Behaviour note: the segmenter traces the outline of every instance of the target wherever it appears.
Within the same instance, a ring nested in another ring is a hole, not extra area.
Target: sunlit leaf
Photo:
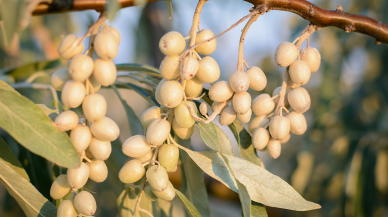
[[[0,88],[3,88],[8,90],[13,91],[19,95],[21,94],[18,92],[8,84],[5,82],[1,80],[0,81]]]
[[[230,155],[234,155],[232,146],[229,139],[223,131],[216,125],[212,123],[207,124],[199,122],[195,124],[198,129],[199,129],[200,133],[201,136],[205,144],[212,149],[221,153],[229,154]]]
[[[12,91],[0,87],[0,113],[2,117],[0,119],[0,126],[22,145],[32,152],[37,154],[61,166],[70,168],[78,166],[80,162],[78,153],[73,146],[67,134],[58,130],[53,126],[51,121],[38,106],[26,98]]]
[[[153,94],[150,93],[145,89],[134,84],[129,83],[117,82],[115,83],[116,87],[121,88],[129,89],[133,90],[143,97],[145,99],[153,106],[159,106],[159,104],[156,100]]]
[[[186,197],[186,196],[179,191],[177,190],[175,190],[177,196],[182,203],[185,209],[189,215],[191,217],[201,217],[201,215],[196,208]]]
[[[30,181],[29,177],[27,173],[22,166],[22,165],[20,162],[12,152],[5,142],[1,137],[0,140],[0,160],[2,160],[11,168],[21,176],[27,180]]]
[[[59,109],[54,107],[43,105],[45,104],[37,104],[42,110],[44,113],[46,115],[52,119],[50,120],[53,120],[54,122],[55,118],[59,115]]]
[[[252,201],[251,206],[251,216],[254,217],[268,217],[268,215],[264,206],[263,205],[256,202]]]
[[[171,19],[173,14],[172,1],[173,0],[165,0],[165,2],[167,6],[169,13],[169,19]]]
[[[149,75],[159,78],[163,78],[160,74],[158,69],[154,67],[147,65],[143,64],[131,63],[124,63],[122,64],[118,64],[116,65],[117,71],[138,71],[143,73]]]
[[[125,188],[120,195],[117,200],[117,204],[119,209],[119,213],[120,217],[126,217],[130,216],[139,217],[149,217],[149,215],[145,213],[138,210],[137,209],[136,215],[134,215],[134,211],[136,204],[136,202],[139,196],[140,190],[137,188]],[[151,201],[144,195],[142,195],[141,201],[139,207],[145,210],[146,210],[152,214],[152,212],[153,214]]]

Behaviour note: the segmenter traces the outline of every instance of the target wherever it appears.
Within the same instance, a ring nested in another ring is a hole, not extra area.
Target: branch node
[[[383,43],[381,41],[375,40],[375,42],[377,45],[381,45]]]
[[[341,5],[337,5],[337,6],[336,10],[342,13],[344,12],[344,10]]]
[[[355,28],[351,23],[349,26],[348,24],[345,28],[345,32],[348,33],[349,33],[355,30]]]
[[[315,16],[314,15],[314,9],[312,5],[310,5],[309,8],[309,17]]]

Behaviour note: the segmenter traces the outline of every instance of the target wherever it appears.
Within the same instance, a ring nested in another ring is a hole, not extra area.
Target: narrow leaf
[[[0,70],[0,74],[6,74],[11,76],[20,81],[25,79],[29,76],[38,71],[43,71],[56,68],[57,67],[61,65],[61,60],[57,59],[56,60],[44,61],[32,63],[27,64],[19,67],[13,68],[9,68]]]
[[[8,84],[5,82],[1,80],[0,81],[0,88],[3,88],[8,90],[13,91],[19,95],[22,95],[18,92]]]
[[[40,194],[34,186],[22,176],[10,167],[8,165],[5,161],[0,160],[0,180],[7,189],[11,196],[15,198],[15,199],[23,210],[27,217],[56,217],[57,209],[53,204]]]
[[[22,166],[22,165],[20,162],[12,152],[8,146],[2,138],[0,138],[0,160],[2,160],[11,168],[21,176],[27,180],[30,181],[29,177],[27,173]]]
[[[120,10],[121,6],[119,2],[117,1],[119,0],[109,0],[109,1],[106,7],[107,7],[106,9],[107,13],[107,17],[111,22],[115,17],[117,12]]]
[[[153,211],[154,217],[172,217],[173,206],[171,201],[167,201],[159,199],[157,200],[152,202],[153,207]]]
[[[49,119],[38,106],[26,98],[12,91],[0,87],[0,113],[2,116],[0,119],[0,126],[22,145],[32,152],[45,158],[61,166],[71,168],[78,166],[80,162],[79,155],[73,146],[68,136],[65,132],[61,132],[54,127]]]
[[[47,106],[43,104],[37,104],[42,110],[45,115],[49,117],[54,121],[55,119],[59,114],[59,109],[51,106]]]
[[[145,213],[138,210],[137,211],[136,215],[134,215],[134,211],[136,204],[136,202],[139,196],[140,190],[136,188],[137,189],[130,188],[126,188],[120,195],[117,200],[117,204],[119,209],[119,216],[122,217],[134,216],[135,217],[149,217],[149,215]],[[151,201],[143,194],[140,203],[139,207],[145,210],[146,210],[152,214],[152,212],[153,214]]]
[[[177,195],[179,199],[182,203],[185,209],[189,215],[191,217],[201,217],[201,215],[196,208],[186,197],[186,196],[179,191],[177,190],[175,190]]]
[[[268,217],[268,215],[264,206],[263,205],[256,202],[252,201],[251,206],[251,216],[254,217]]]
[[[143,64],[131,63],[126,63],[122,64],[118,64],[116,65],[117,71],[137,71],[145,73],[145,74],[153,76],[161,79],[163,78],[160,74],[158,69],[154,67],[147,65]]]
[[[172,1],[173,0],[165,0],[165,2],[167,6],[169,13],[169,19],[171,19],[173,14]]]
[[[127,116],[128,121],[132,135],[136,135],[144,133],[143,132],[143,128],[139,119],[133,110],[122,97],[115,84],[112,84],[111,86],[119,98],[123,106]]]
[[[230,155],[234,155],[232,146],[229,139],[223,131],[216,125],[212,123],[207,124],[199,122],[196,125],[200,132],[200,134],[205,144],[212,149],[221,153],[229,154]]]
[[[128,83],[117,82],[116,84],[115,82],[116,87],[121,88],[129,89],[133,90],[143,97],[145,99],[153,106],[159,106],[159,104],[156,100],[153,93],[149,93],[147,89],[138,86],[134,84]]]
[[[249,196],[249,194],[246,188],[242,183],[237,180],[237,185],[239,192],[239,198],[241,203],[243,214],[244,217],[250,217],[251,215],[251,200]]]
[[[202,171],[193,160],[189,157],[187,153],[181,150],[180,154],[182,165],[182,171],[184,178],[186,188],[183,192],[187,197],[199,211],[201,215],[205,217],[210,216],[210,211],[208,197],[204,180],[204,176]],[[176,137],[176,141],[186,148],[190,149],[191,144],[191,140],[182,140]]]
[[[9,46],[12,40],[15,33],[17,33],[17,32],[20,27],[21,20],[25,17],[26,1],[27,0],[15,0],[11,1],[1,1],[0,9],[1,19],[2,24],[1,27],[4,28],[5,35],[1,35],[1,40],[7,42],[5,43],[8,47]],[[2,37],[4,36],[5,38]]]

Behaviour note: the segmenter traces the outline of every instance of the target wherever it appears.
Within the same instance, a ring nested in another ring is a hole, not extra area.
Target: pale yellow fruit
[[[146,172],[143,165],[142,166],[142,162],[136,159],[129,161],[120,169],[119,176],[120,181],[127,184],[129,183],[133,183],[139,180],[144,176]]]
[[[113,84],[116,80],[117,76],[117,69],[113,61],[112,60],[96,59],[95,61],[95,65],[93,74],[95,78],[102,86],[106,87]]]
[[[163,54],[170,56],[177,55],[181,53],[182,53],[186,46],[186,42],[184,38],[181,33],[174,31],[172,31],[167,33],[163,36],[162,37],[159,42],[159,48]]]
[[[89,80],[92,86],[93,90],[94,93],[96,93],[99,89],[100,91],[101,85],[96,79],[93,73],[91,77],[89,77]]]
[[[282,67],[286,67],[290,65],[294,62],[297,57],[299,52],[297,48],[293,43],[287,42],[282,42],[277,48],[275,54],[275,61],[278,66]]]
[[[308,62],[310,67],[311,73],[318,71],[321,61],[321,56],[319,52],[316,48],[311,48],[311,47],[309,48],[303,48],[300,52],[300,59]]]
[[[229,79],[229,84],[232,90],[237,93],[244,92],[246,92],[248,89],[250,85],[250,82],[249,77],[245,72],[239,71],[235,71],[237,72],[232,73]]]
[[[117,124],[111,119],[107,117],[103,117],[103,118],[95,122],[94,122],[90,125],[90,129],[92,133],[97,139],[105,141],[113,141],[117,139],[120,133],[120,130]]]
[[[60,56],[64,59],[70,59],[79,54],[84,50],[84,44],[81,42],[76,41],[78,40],[77,36],[70,34],[65,37],[58,48],[58,52]]]
[[[198,52],[204,55],[209,55],[213,53],[216,49],[216,45],[217,45],[216,39],[215,39],[198,46],[196,49]],[[195,44],[197,44],[203,41],[210,39],[214,37],[214,33],[210,30],[208,29],[204,29],[197,33],[196,37]]]
[[[147,162],[151,160],[153,156],[153,152],[152,150],[150,151],[146,154],[140,157],[135,158],[140,161],[142,163],[143,163]]]
[[[108,141],[103,141],[93,137],[89,146],[89,149],[92,155],[98,160],[104,160],[108,159],[112,151],[112,147],[110,142]]]
[[[258,127],[260,128],[255,129],[252,135],[252,143],[255,148],[259,150],[263,150],[267,145],[270,139],[270,136],[268,130],[262,127]]]
[[[203,116],[207,115],[207,112],[208,108],[207,107],[207,103],[206,102],[202,102],[199,107],[200,112]]]
[[[161,95],[161,89],[163,85],[166,81],[169,81],[165,79],[162,79],[158,84],[155,91],[155,98],[160,105],[166,107],[162,104]]]
[[[166,170],[168,172],[172,172],[177,165],[179,158],[179,149],[176,145],[172,144],[164,144],[160,146],[158,153],[158,160],[161,166],[163,166]]]
[[[288,95],[288,100],[290,105],[295,111],[299,113],[303,113],[307,111],[310,108],[311,102],[310,96],[306,89],[303,88],[303,87],[299,87],[290,91]]]
[[[62,201],[61,201],[57,211],[57,217],[77,217],[78,212],[75,208],[73,202],[70,200],[64,200]]]
[[[152,188],[147,182],[144,187],[144,192],[148,199],[152,201],[154,201],[158,199],[152,191]]]
[[[85,151],[85,156],[90,159],[94,158],[94,157],[89,148],[90,146],[89,144],[89,146]]]
[[[92,139],[92,134],[88,126],[84,125],[78,125],[77,127],[72,130],[71,131],[70,135],[70,139],[73,145],[79,154],[80,153],[81,153],[87,149]]]
[[[272,118],[269,125],[269,131],[271,135],[272,138],[276,140],[281,140],[285,139],[288,135],[290,131],[290,121],[287,117],[281,116],[276,116]]]
[[[264,127],[268,125],[270,121],[270,119],[265,115],[261,115],[263,116],[256,116],[253,118],[251,120],[248,125],[248,129],[250,133],[253,133],[255,129],[257,129],[259,127]]]
[[[285,107],[289,107],[288,97],[289,89],[288,90],[287,88],[286,93],[284,97],[284,105]],[[275,88],[272,94],[272,98],[273,97],[279,94],[281,90],[281,86],[280,86],[276,88]],[[275,103],[276,104],[279,102],[280,96],[279,96],[274,99],[273,100]]]
[[[71,79],[68,68],[63,68],[59,69],[52,74],[50,79],[50,83],[53,88],[58,91],[62,91],[63,88],[66,82]]]
[[[61,174],[63,175],[58,176],[52,184],[50,190],[50,195],[54,200],[58,200],[63,198],[71,192],[71,188],[72,189],[67,180],[67,176],[65,174]]]
[[[236,119],[237,115],[233,108],[234,107],[227,106],[229,107],[224,108],[220,114],[219,121],[220,124],[224,126],[229,125]]]
[[[307,129],[307,125],[306,120],[303,114],[299,113],[295,111],[291,111],[286,117],[290,120],[290,132],[296,135],[301,135],[305,133]]]
[[[211,106],[212,111],[214,112],[223,102],[213,102]],[[230,103],[227,103],[220,112],[227,106],[230,106]]]
[[[78,54],[71,59],[69,67],[69,74],[71,75],[72,79],[76,81],[83,82],[92,74],[94,66],[94,62],[93,59],[89,56],[81,54]]]
[[[202,82],[207,83],[212,83],[218,80],[220,76],[220,69],[218,64],[212,57],[208,56],[206,56],[199,61],[199,67],[196,75]]]
[[[168,181],[168,184],[166,189],[162,191],[156,191],[152,189],[152,191],[157,198],[167,201],[172,201],[175,197],[175,189],[170,181]]]
[[[74,190],[82,188],[86,183],[89,177],[89,169],[88,165],[82,162],[81,162],[80,166],[76,168],[69,168],[67,171],[67,179],[69,184],[72,188]]]
[[[124,154],[130,157],[134,157],[135,158],[143,156],[150,152],[151,148],[151,146],[146,140],[145,136],[141,135],[136,135],[130,137],[124,142],[122,146],[122,150]]]
[[[195,77],[191,79],[186,81],[185,89],[185,93],[187,97],[196,97],[200,95],[201,95],[203,88],[203,82],[201,80],[200,81],[196,75]]]
[[[251,67],[245,72],[248,76],[250,81],[249,86],[252,89],[257,91],[261,91],[266,87],[267,83],[267,79],[264,73],[259,67],[255,66],[254,66],[252,67]]]
[[[287,88],[290,89],[296,88],[301,86],[300,85],[293,82],[289,74],[288,70],[285,70],[282,74],[282,78],[285,82],[286,80],[287,85]]]
[[[74,205],[77,210],[82,214],[88,216],[93,216],[96,211],[97,207],[95,199],[92,194],[86,191],[82,191],[75,195],[74,200]]]
[[[173,56],[165,56],[160,65],[159,69],[160,73],[164,79],[171,80],[178,78],[180,75],[180,66],[179,55],[175,55]]]
[[[72,80],[68,80],[65,84],[62,91],[61,99],[63,104],[68,107],[73,108],[80,106],[83,101],[85,97],[86,91],[85,86],[83,83]]]
[[[166,169],[162,166],[156,165],[149,167],[146,173],[146,177],[148,182],[152,188],[153,192],[158,191],[158,192],[166,190],[166,189],[168,186],[169,179],[168,176]]]
[[[195,119],[192,116],[190,112],[189,108],[196,113],[197,113],[197,108],[194,102],[190,101],[182,101],[178,106],[174,108],[174,112],[175,118],[177,122],[181,127],[188,128],[192,127],[195,123]]]
[[[141,114],[140,121],[142,125],[144,128],[148,128],[148,127],[152,121],[158,118],[161,118],[161,109],[157,106],[152,106],[146,110]]]
[[[258,116],[266,115],[273,111],[274,107],[275,109],[275,104],[273,100],[269,94],[260,94],[253,100],[252,105],[252,110],[255,115]]]
[[[112,26],[108,26],[107,28],[107,32],[108,32],[114,35],[118,43],[120,43],[121,39],[121,37],[120,33],[116,28]]]
[[[107,109],[107,104],[106,99],[101,95],[96,93],[94,94],[90,94],[86,96],[83,102],[82,106],[83,112],[88,121],[93,122],[94,122],[101,119],[105,116]]]
[[[177,122],[175,118],[174,117],[172,124],[172,128],[175,134],[175,135],[184,140],[186,140],[190,138],[193,134],[194,130],[194,124],[192,127],[188,128],[181,127]]]
[[[303,85],[307,84],[310,78],[311,74],[311,72],[310,67],[307,61],[302,60],[298,60],[296,61],[290,65],[289,70],[289,74],[291,78],[294,83],[299,85]]]
[[[279,141],[281,144],[287,143],[289,140],[291,135],[289,133],[284,139]]]
[[[160,96],[161,104],[169,108],[173,108],[177,106],[182,102],[183,98],[184,92],[183,88],[179,82],[173,80],[171,81],[167,81],[162,84],[160,90]]]
[[[196,75],[198,70],[199,64],[198,60],[195,58],[190,56],[186,56],[182,61],[182,62],[180,66],[180,73],[181,77],[183,80],[187,80],[191,79]]]
[[[244,113],[245,114],[237,113],[237,117],[240,121],[240,122],[244,123],[248,123],[251,119],[252,114],[252,110],[250,109],[249,108],[248,112]]]
[[[106,60],[111,60],[115,58],[117,56],[119,43],[115,35],[110,32],[99,32],[95,38],[94,43],[94,47],[95,51],[100,58]]]
[[[275,159],[279,157],[281,153],[281,144],[278,140],[270,139],[270,140],[267,145],[266,149],[268,153],[271,157]]]
[[[78,115],[74,112],[70,110],[63,112],[57,116],[55,120],[56,128],[61,131],[66,131],[71,130],[77,127],[78,125]]]
[[[98,160],[92,160],[94,161],[90,162],[87,163],[89,167],[89,178],[94,181],[98,183],[105,181],[108,175],[108,169],[104,161]]]
[[[219,81],[215,83],[214,83],[209,90],[209,92],[208,93],[211,100],[217,102],[223,102],[229,99],[233,96],[234,92],[231,88],[228,81]]]
[[[170,133],[170,130],[171,126],[169,122],[167,120],[158,118],[158,119],[153,120],[149,126],[146,133],[146,139],[151,146],[158,146],[162,144],[166,140]]]
[[[247,92],[239,92],[241,93],[236,93],[234,94],[232,102],[233,106],[234,109],[237,114],[244,114],[248,112],[251,108],[251,95]]]

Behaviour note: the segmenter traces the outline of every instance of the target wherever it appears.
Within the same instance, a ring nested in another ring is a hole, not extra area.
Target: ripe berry
[[[295,88],[300,87],[300,84],[297,84],[293,82],[289,74],[288,70],[285,70],[282,74],[282,78],[285,82],[286,80],[287,86],[288,89],[292,89]]]
[[[98,139],[94,137],[93,136],[89,146],[89,149],[94,158],[98,160],[104,160],[108,159],[112,151],[112,147],[110,142],[108,141],[103,141]]]
[[[63,104],[68,107],[73,108],[80,106],[83,101],[85,97],[86,91],[85,86],[83,83],[72,80],[68,80],[65,84],[62,91],[61,99]]]
[[[58,48],[58,52],[60,56],[64,59],[70,59],[79,54],[84,50],[84,45],[81,41],[80,43],[76,40],[78,40],[77,36],[70,34],[65,37]]]
[[[172,128],[175,134],[175,135],[184,140],[186,140],[190,138],[193,134],[194,130],[194,124],[192,127],[188,128],[181,127],[177,122],[175,118],[174,117],[172,124]]]
[[[179,149],[176,145],[172,144],[164,144],[160,146],[158,153],[158,160],[161,166],[162,166],[167,170],[165,171],[170,172],[174,170],[174,169],[177,165],[179,158]]]
[[[146,173],[146,177],[148,182],[152,188],[153,192],[157,191],[158,192],[166,190],[166,189],[168,186],[169,180],[168,175],[166,170],[163,166],[155,165],[150,167],[149,167]]]
[[[281,152],[281,144],[278,140],[270,139],[270,140],[267,145],[266,149],[268,153],[271,157],[275,159],[279,157]]]
[[[259,128],[260,127],[265,127],[268,123],[269,125],[270,119],[264,115],[261,116],[256,116],[253,118],[251,120],[248,125],[248,128],[249,132],[253,133],[255,129]]]
[[[92,139],[92,135],[90,130],[88,126],[84,125],[78,125],[77,127],[72,130],[71,129],[70,138],[71,142],[72,140],[73,145],[79,154],[80,153],[81,153],[87,149]]]
[[[157,106],[152,106],[146,110],[141,114],[140,121],[142,125],[144,128],[148,128],[148,127],[152,121],[156,119],[161,117],[161,109]]]
[[[77,210],[82,214],[88,216],[93,216],[96,211],[97,207],[96,202],[92,194],[86,191],[82,191],[74,196],[74,205]]]
[[[98,183],[105,181],[108,175],[108,169],[104,161],[98,160],[93,160],[92,162],[88,162],[87,164],[89,167],[89,178],[94,181]]]
[[[155,201],[159,198],[152,192],[152,188],[147,182],[144,187],[144,192],[147,197],[150,201]]]
[[[56,128],[61,131],[66,131],[71,130],[77,127],[78,125],[78,115],[74,112],[70,110],[63,112],[59,115],[57,116],[55,120]]]
[[[289,141],[291,134],[290,136],[290,132],[284,139],[279,141],[281,144],[287,143]]]
[[[58,176],[52,184],[50,190],[50,195],[54,200],[58,200],[63,198],[71,192],[71,187],[68,182],[67,180],[67,176],[65,174],[61,174],[63,175]]]
[[[251,119],[252,113],[251,107],[248,111],[249,112],[243,113],[245,114],[237,113],[237,117],[240,121],[240,122],[244,123],[248,123]]]
[[[81,54],[78,54],[71,59],[69,67],[69,74],[71,75],[72,79],[76,81],[83,82],[92,74],[94,66],[94,62],[93,59],[89,56]]]
[[[136,159],[134,159],[132,160],[127,162],[121,169],[119,173],[119,177],[120,181],[127,184],[129,183],[133,183],[141,179],[145,174],[146,173],[144,167],[140,161]]]
[[[207,115],[207,110],[208,110],[206,102],[202,102],[199,107],[200,112],[203,116]]]
[[[220,114],[219,121],[220,124],[224,126],[229,125],[235,120],[237,115],[233,108],[234,107],[227,106],[229,107],[224,108]]]
[[[107,117],[103,117],[103,118],[95,122],[94,122],[90,125],[90,129],[92,133],[97,139],[105,141],[113,141],[117,139],[120,133],[120,130],[116,123],[111,119]]]
[[[171,128],[170,124],[167,120],[158,118],[158,119],[153,120],[149,126],[146,133],[146,139],[151,146],[158,146],[162,144],[166,140],[170,133],[170,128]]]
[[[252,143],[255,148],[259,150],[263,150],[267,145],[270,139],[270,136],[268,130],[262,127],[258,127],[260,128],[255,129],[252,135]]]
[[[197,108],[194,102],[190,101],[182,101],[178,106],[174,108],[174,112],[175,118],[180,127],[188,128],[192,127],[195,123],[195,119],[192,116],[189,110],[188,105],[196,114],[197,112]]]
[[[211,108],[213,112],[217,109],[220,104],[222,104],[222,102],[213,102],[211,106]],[[226,106],[222,107],[224,108],[220,111],[221,113],[223,109],[228,106],[232,106],[231,105],[230,103],[227,103]]]
[[[268,94],[260,94],[253,100],[252,105],[252,110],[255,115],[258,116],[266,115],[270,113],[275,108],[275,104],[270,95]]]
[[[152,150],[150,151],[146,154],[140,157],[135,158],[140,161],[142,163],[144,163],[151,160],[153,156],[153,152]]]
[[[319,69],[321,61],[321,57],[319,51],[315,48],[303,48],[300,53],[300,59],[308,62],[310,67],[311,73],[315,72]]]
[[[215,51],[217,43],[215,39],[198,46],[196,49],[198,52],[204,55],[209,55],[213,53]],[[210,39],[214,37],[214,33],[210,30],[208,29],[204,29],[197,33],[196,37],[195,44],[197,44],[203,41]]]
[[[63,88],[66,82],[71,79],[68,68],[63,68],[59,69],[52,74],[50,80],[51,85],[54,89],[58,91],[62,91]]]
[[[175,55],[173,56],[165,56],[160,65],[159,69],[160,73],[164,79],[171,80],[178,78],[180,75],[180,67],[181,63],[179,60],[179,55]]]
[[[93,73],[91,77],[89,77],[89,79],[93,89],[94,94],[95,93],[101,88],[101,84],[97,81],[94,75]]]
[[[296,135],[300,135],[304,134],[307,129],[307,125],[306,120],[303,114],[299,113],[295,111],[293,111],[286,115],[286,117],[290,120],[290,132]]]
[[[158,95],[162,105],[166,106],[168,108],[173,108],[177,106],[182,102],[183,98],[184,92],[183,88],[179,82],[173,80],[171,81],[166,81],[160,86],[159,93],[157,88],[155,95]]]
[[[94,94],[90,94],[86,96],[82,104],[82,109],[85,116],[90,122],[94,122],[101,119],[105,116],[107,108],[107,103],[105,99],[102,95],[96,93]]]
[[[282,67],[286,67],[290,65],[294,62],[297,57],[299,52],[298,51],[297,47],[292,43],[288,42],[282,42],[277,48],[275,54],[275,61],[278,66]]]
[[[130,137],[124,142],[122,146],[122,150],[124,154],[130,157],[134,157],[135,158],[143,156],[150,152],[151,148],[151,146],[146,140],[145,136],[141,135],[136,135]]]
[[[267,79],[264,73],[259,67],[255,66],[254,66],[250,68],[245,72],[248,76],[250,81],[249,86],[252,89],[257,91],[261,91],[266,87],[267,83]]]
[[[88,165],[82,162],[81,162],[80,166],[76,168],[69,168],[67,171],[67,177],[69,185],[71,186],[73,190],[79,189],[83,187],[86,183],[89,177],[89,169]]]
[[[237,93],[244,92],[245,92],[248,90],[250,83],[249,77],[245,72],[239,71],[235,71],[237,72],[232,73],[229,79],[229,83],[232,90]]]
[[[209,90],[209,93],[208,93],[211,100],[217,102],[223,102],[229,99],[233,96],[234,92],[231,88],[228,81],[219,81],[215,83],[214,83]]]
[[[167,201],[171,201],[175,198],[176,192],[175,194],[175,189],[170,181],[168,181],[168,184],[166,189],[162,191],[157,191],[153,189],[152,190],[152,191],[157,198]]]
[[[306,89],[303,88],[303,87],[299,87],[290,91],[288,95],[288,100],[291,106],[295,111],[299,113],[303,113],[307,111],[310,108],[311,102],[310,96]]]
[[[182,79],[184,80],[188,80],[193,78],[197,73],[199,65],[199,63],[197,59],[193,57],[187,56],[182,60],[182,62],[180,66],[180,74]]]
[[[307,61],[302,60],[298,60],[296,61],[290,65],[289,70],[289,74],[291,78],[294,83],[299,85],[303,85],[307,84],[310,78],[311,74],[311,72],[310,67]]]
[[[239,92],[241,93],[236,93],[234,94],[232,103],[234,109],[237,114],[246,114],[251,108],[251,95],[247,92]]]
[[[57,217],[77,217],[78,212],[75,208],[73,202],[70,200],[64,200],[62,201],[61,201],[57,211]]]
[[[121,36],[120,33],[116,28],[112,26],[108,26],[107,28],[107,32],[108,32],[114,35],[116,39],[118,42],[119,44],[121,40]]]
[[[271,135],[272,138],[276,140],[281,140],[287,137],[290,131],[290,121],[287,117],[281,116],[276,116],[272,118],[269,125],[269,131]]]
[[[184,38],[181,33],[174,31],[172,31],[167,33],[160,39],[159,44],[159,48],[163,54],[170,56],[176,55],[180,55],[178,54],[182,53],[186,46],[186,42]]]
[[[97,59],[96,58],[94,66],[95,65],[93,74],[95,78],[102,86],[106,87],[113,84],[116,80],[117,76],[117,69],[113,61],[111,60]]]
[[[107,60],[111,60],[115,58],[117,56],[119,43],[115,35],[109,32],[99,32],[95,38],[94,43],[94,48],[98,56],[102,59]]]
[[[206,56],[199,61],[199,65],[197,73],[196,77],[197,76],[202,82],[207,83],[212,83],[218,80],[220,76],[220,69],[218,64],[212,57],[208,56]]]
[[[203,82],[201,80],[200,81],[196,75],[195,77],[191,79],[186,81],[185,89],[185,93],[187,97],[195,97],[200,96],[203,90]]]

